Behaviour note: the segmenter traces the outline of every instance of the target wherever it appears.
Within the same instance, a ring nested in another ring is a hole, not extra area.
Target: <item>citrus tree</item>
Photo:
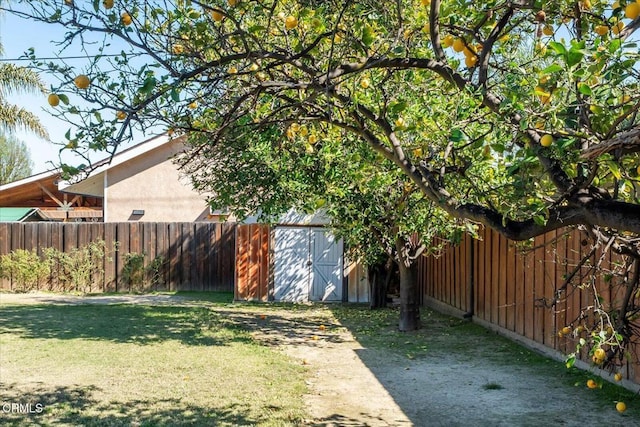
[[[443,245],[432,243],[459,239],[465,224],[461,221],[453,221],[416,189],[415,184],[388,160],[346,131],[336,130],[322,135],[310,134],[308,125],[295,123],[286,127],[274,125],[267,128],[256,129],[253,133],[231,131],[217,144],[209,146],[206,134],[194,133],[188,139],[188,148],[179,160],[181,168],[190,178],[196,189],[211,196],[209,202],[213,208],[226,210],[240,218],[253,214],[261,215],[263,221],[272,222],[291,208],[306,212],[321,211],[328,217],[337,236],[343,238],[351,258],[364,263],[370,270],[371,307],[385,306],[387,286],[397,267],[399,275],[400,314],[399,329],[405,331],[420,327],[417,273],[418,257],[437,250]],[[468,230],[473,231],[473,225],[466,224]]]
[[[593,354],[601,348],[606,356],[597,360],[602,365],[621,358],[625,347],[638,332],[640,257],[639,130],[638,49],[633,36],[640,24],[638,2],[525,0],[474,2],[458,0],[398,0],[390,2],[335,0],[121,1],[17,2],[13,13],[68,27],[65,43],[72,46],[84,37],[104,35],[82,70],[62,63],[43,64],[34,56],[34,65],[49,69],[61,79],[57,92],[63,102],[54,111],[80,127],[65,137],[70,150],[112,150],[132,135],[135,127],[163,127],[172,133],[204,134],[201,152],[217,145],[232,133],[250,136],[257,130],[277,125],[286,136],[300,137],[293,125],[304,126],[318,139],[339,129],[366,143],[368,148],[394,164],[425,197],[453,218],[462,218],[492,228],[511,239],[523,240],[563,227],[579,227],[589,234],[593,244],[621,254],[624,260],[612,274],[610,282],[623,288],[624,297],[605,310],[596,304],[591,344]],[[578,287],[591,275],[571,274]],[[92,104],[87,109],[74,103],[78,96]],[[589,263],[586,259],[575,263],[578,269]]]

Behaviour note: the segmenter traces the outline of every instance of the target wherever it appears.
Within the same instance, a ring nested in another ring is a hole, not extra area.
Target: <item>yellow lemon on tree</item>
[[[624,22],[620,21],[619,20],[612,28],[612,32],[616,35],[617,35],[623,30],[625,26]]]
[[[468,55],[470,56],[465,56],[465,64],[468,68],[472,68],[476,66],[478,60],[477,56],[473,55]]]
[[[173,54],[178,55],[183,53],[184,52],[184,48],[183,45],[179,44],[175,44],[174,46],[173,44],[172,50]]]
[[[82,89],[87,89],[90,85],[90,80],[88,76],[82,74],[78,76],[74,79],[74,83],[77,88]]]
[[[295,17],[291,15],[290,15],[286,17],[285,22],[285,28],[288,30],[290,30],[297,27],[298,25],[298,19]]]
[[[447,48],[452,46],[454,42],[454,38],[453,35],[449,34],[443,38],[441,43],[443,47]]]
[[[598,35],[603,36],[607,34],[608,34],[609,30],[608,26],[604,25],[599,25],[595,27],[594,30]]]
[[[461,52],[463,51],[465,47],[465,43],[464,42],[461,38],[458,38],[454,40],[452,44],[453,50],[456,52]]]
[[[190,103],[189,102],[188,107],[190,109],[196,109],[198,105],[196,101],[194,101]]]
[[[554,139],[552,135],[546,134],[540,138],[540,144],[544,147],[550,147],[553,143]]]
[[[549,25],[545,25],[542,31],[544,35],[549,36],[553,35],[554,33],[553,27]]]
[[[616,406],[616,410],[621,413],[626,411],[627,408],[625,403],[623,402],[617,402]]]
[[[119,120],[124,120],[127,116],[127,115],[124,111],[120,110],[116,112],[116,118]]]
[[[571,334],[572,331],[570,327],[569,326],[565,326],[562,330],[563,335],[567,335]]]
[[[113,8],[114,4],[114,0],[103,0],[103,2],[102,3],[105,9],[109,9]]]
[[[53,107],[55,107],[59,105],[60,100],[59,96],[53,93],[49,95],[47,99],[49,105]]]
[[[639,15],[640,17],[640,5],[636,2],[631,2],[626,6],[625,11],[625,16],[630,19],[636,19]]]
[[[219,22],[224,18],[224,15],[220,12],[216,10],[214,10],[211,12],[211,16],[214,21]]]
[[[126,12],[123,12],[121,16],[121,23],[126,26],[130,25],[132,22],[132,18],[130,14]]]

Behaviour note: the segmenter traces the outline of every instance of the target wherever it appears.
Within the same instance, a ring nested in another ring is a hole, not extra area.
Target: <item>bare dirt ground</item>
[[[382,349],[364,348],[325,306],[310,310],[276,307],[262,308],[253,304],[215,308],[225,312],[231,320],[250,328],[255,338],[284,352],[308,368],[308,394],[305,398],[311,419],[305,423],[311,426],[533,426],[640,426],[637,410],[618,415],[614,408],[615,402],[602,402],[594,392],[581,385],[568,385],[545,370],[517,363],[502,363],[486,337],[478,333],[470,344],[468,335],[460,339],[456,333],[449,334],[444,341],[457,351],[443,351],[413,359]],[[46,294],[0,294],[0,303],[42,303],[65,304],[84,303],[201,304],[185,298],[165,295],[138,296],[134,295],[81,297]],[[434,340],[441,331],[433,326]],[[631,404],[640,406],[640,398],[636,400]],[[493,357],[484,357],[488,352]]]

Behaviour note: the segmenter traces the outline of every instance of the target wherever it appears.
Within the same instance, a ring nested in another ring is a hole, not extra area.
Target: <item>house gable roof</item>
[[[183,138],[171,139],[166,133],[149,139],[126,149],[109,158],[96,163],[88,175],[76,182],[63,181],[58,183],[58,187],[61,191],[97,197],[104,197],[105,182],[104,178],[107,171],[152,151],[167,144],[183,140]]]

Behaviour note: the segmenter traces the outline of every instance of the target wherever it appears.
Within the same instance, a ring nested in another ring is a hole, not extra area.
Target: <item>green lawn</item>
[[[276,350],[266,335],[258,343],[253,335],[263,326],[277,329],[283,334],[307,342],[318,333],[318,324],[328,325],[322,334],[326,339],[346,327],[368,352],[409,359],[445,358],[452,354],[473,364],[482,358],[497,369],[518,366],[531,367],[566,385],[575,386],[576,393],[584,393],[586,379],[595,376],[541,356],[474,324],[423,309],[424,330],[401,334],[397,330],[398,309],[371,311],[360,305],[230,304],[232,294],[179,293],[181,300],[157,305],[10,305],[0,304],[0,401],[4,404],[17,403],[36,412],[41,404],[45,412],[27,415],[4,410],[0,414],[0,425],[29,426],[174,426],[183,425],[206,426],[303,426],[308,418],[302,397],[307,391],[305,380],[309,373],[307,367]],[[615,385],[599,380],[603,387],[597,393],[599,410],[612,412],[611,402],[622,400],[630,404],[625,418],[633,419],[639,415],[636,395]],[[486,383],[485,390],[500,389],[501,383]]]
[[[34,425],[78,425],[89,426],[254,425],[273,426],[301,424],[305,416],[302,396],[305,391],[303,367],[276,351],[255,342],[247,330],[236,325],[214,310],[217,304],[226,304],[229,298],[210,297],[208,304],[200,306],[78,305],[4,305],[0,307],[0,396],[3,403],[31,404],[30,410],[36,413],[41,403],[45,412],[26,415],[2,411],[0,424],[21,426]]]

